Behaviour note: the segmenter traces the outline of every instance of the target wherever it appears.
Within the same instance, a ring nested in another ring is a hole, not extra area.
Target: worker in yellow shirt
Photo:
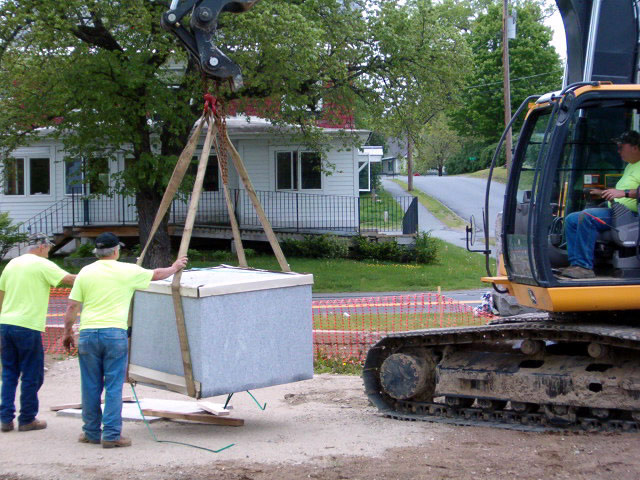
[[[131,446],[131,440],[121,435],[122,425],[122,389],[125,379],[128,351],[127,328],[128,313],[132,297],[136,289],[146,289],[151,281],[164,279],[184,268],[187,262],[187,257],[178,258],[171,267],[148,270],[134,264],[118,262],[121,244],[116,234],[107,232],[96,237],[94,253],[99,260],[83,268],[79,273],[70,295],[65,320],[64,346],[69,350],[74,344],[72,327],[82,306],[78,344],[79,361],[81,377],[83,432],[77,440],[82,443],[101,444],[105,448]],[[105,392],[104,413],[101,409],[101,395],[103,388]]]
[[[20,412],[18,419],[18,431],[43,430],[47,425],[45,421],[36,419],[39,409],[38,392],[44,381],[44,354],[42,340],[42,333],[45,329],[50,289],[61,283],[72,285],[76,277],[63,270],[47,258],[52,245],[46,234],[39,233],[29,236],[27,253],[13,259],[8,263],[0,276],[0,326],[2,377],[0,408],[0,430],[5,433],[14,430],[15,406],[15,396],[19,379],[21,381]]]

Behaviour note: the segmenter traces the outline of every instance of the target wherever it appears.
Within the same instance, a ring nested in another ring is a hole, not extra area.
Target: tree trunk
[[[151,190],[139,190],[136,195],[136,202],[138,213],[139,236],[142,249],[146,243],[162,198],[162,193]],[[166,267],[171,264],[171,255],[170,251],[171,245],[168,230],[169,211],[163,219],[145,256],[143,263],[144,268],[157,268]]]
[[[412,140],[409,135],[407,138],[407,169],[408,175],[407,188],[408,192],[413,190],[413,144]]]

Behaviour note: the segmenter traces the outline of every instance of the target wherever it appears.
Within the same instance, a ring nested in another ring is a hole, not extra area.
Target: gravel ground
[[[105,450],[95,445],[78,444],[76,440],[81,428],[81,419],[57,416],[48,409],[53,405],[78,401],[80,395],[77,359],[50,362],[41,396],[41,418],[47,420],[50,428],[35,432],[0,433],[0,479],[145,479],[296,480],[305,478],[324,479],[585,479],[637,479],[640,475],[640,461],[636,453],[640,447],[640,434],[548,434],[517,432],[480,427],[459,427],[423,422],[404,422],[380,417],[368,403],[359,377],[319,375],[312,380],[252,391],[260,402],[267,402],[267,409],[261,412],[247,393],[236,394],[233,399],[233,416],[245,419],[244,427],[226,427],[163,421],[153,423],[152,428],[159,439],[177,441],[214,449],[233,443],[232,447],[217,454],[185,446],[154,442],[143,423],[127,421],[124,433],[134,440],[131,448]],[[139,385],[136,390],[141,397],[189,400],[183,396]]]

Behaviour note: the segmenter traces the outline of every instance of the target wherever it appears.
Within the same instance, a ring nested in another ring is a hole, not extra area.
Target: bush
[[[306,235],[302,240],[286,239],[281,242],[281,247],[285,255],[295,257],[318,258],[346,258],[348,255],[348,246],[345,241],[341,241],[336,235],[323,234],[325,235]]]
[[[412,246],[399,245],[396,240],[380,242],[371,241],[365,237],[360,236],[354,237],[350,254],[351,258],[358,260],[365,259],[383,261],[393,261],[401,263],[414,263],[429,264],[434,263],[437,259],[437,241],[432,238],[429,233],[421,233],[416,236],[416,243]]]
[[[438,242],[430,235],[430,231],[425,233],[418,233],[416,237],[416,242],[413,249],[415,253],[415,262],[423,264],[432,264],[437,261],[438,249]]]
[[[25,233],[19,233],[18,230],[20,225],[14,225],[7,212],[0,212],[0,261],[8,252],[8,251],[16,245],[26,241],[29,236]]]
[[[88,242],[82,244],[73,251],[68,257],[75,258],[80,258],[95,257],[93,251],[95,247],[92,242]]]

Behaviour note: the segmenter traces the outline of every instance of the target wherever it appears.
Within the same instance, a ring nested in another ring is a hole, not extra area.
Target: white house
[[[275,230],[299,232],[321,231],[354,233],[358,231],[358,197],[361,190],[361,171],[369,172],[369,161],[381,161],[382,148],[345,148],[337,129],[324,129],[328,150],[323,165],[321,155],[293,141],[291,135],[276,131],[268,121],[258,118],[231,117],[227,121],[229,136],[240,154],[265,210]],[[61,235],[64,226],[133,225],[137,223],[133,199],[100,195],[113,182],[112,174],[126,167],[126,153],[124,149],[115,161],[104,161],[100,175],[90,179],[83,179],[81,163],[65,161],[64,146],[47,136],[48,131],[43,130],[39,141],[16,150],[5,160],[2,187],[0,191],[0,211],[8,211],[15,222],[24,222],[24,229]],[[228,222],[216,157],[212,156],[205,177],[204,191],[196,220],[197,225],[225,226]],[[260,225],[231,161],[229,167],[229,186],[233,193],[237,215],[241,228],[257,229]],[[180,223],[186,215],[185,200],[174,202],[169,222]],[[361,146],[366,142],[370,131],[358,130],[353,131]]]

